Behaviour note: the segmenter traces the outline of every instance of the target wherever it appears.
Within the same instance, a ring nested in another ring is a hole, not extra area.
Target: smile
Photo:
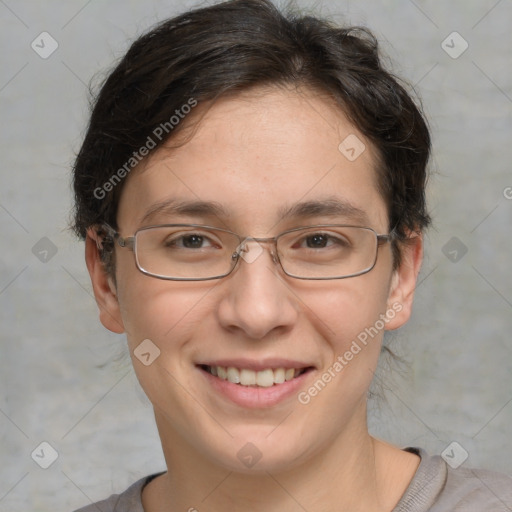
[[[292,400],[297,394],[315,374],[315,367],[298,362],[294,362],[278,359],[271,361],[227,360],[195,364],[202,376],[209,392],[213,392],[213,396],[219,396],[239,406],[246,408],[269,408],[287,400]]]
[[[201,368],[216,377],[222,380],[226,380],[233,384],[238,384],[242,386],[255,387],[261,387],[265,388],[284,383],[293,379],[299,376],[308,370],[308,368],[286,368],[282,367],[276,368],[268,368],[258,371],[246,368],[241,368],[231,367],[202,365]]]

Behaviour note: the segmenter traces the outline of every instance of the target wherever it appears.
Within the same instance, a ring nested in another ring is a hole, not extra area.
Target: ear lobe
[[[399,328],[407,322],[411,316],[414,294],[417,283],[417,279],[423,258],[423,238],[422,234],[411,234],[407,243],[402,246],[402,251],[401,264],[393,273],[391,280],[388,298],[388,310],[394,310],[396,313],[392,319],[386,324],[386,330],[391,330]]]
[[[104,327],[113,332],[120,334],[124,332],[124,328],[117,296],[116,288],[111,278],[107,274],[100,256],[101,240],[99,236],[93,228],[88,228],[85,243],[85,258],[92,284],[95,297],[99,310],[99,318]]]

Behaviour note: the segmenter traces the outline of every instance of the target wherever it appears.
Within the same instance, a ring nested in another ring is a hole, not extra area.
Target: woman
[[[239,0],[191,11],[165,22],[135,42],[101,88],[74,170],[76,204],[75,231],[86,241],[86,260],[103,325],[112,332],[126,333],[135,372],[153,407],[168,471],[142,479],[123,493],[80,510],[129,511],[219,510],[282,511],[494,511],[512,508],[512,480],[504,475],[447,466],[443,459],[416,448],[401,449],[369,436],[366,420],[367,393],[378,361],[384,331],[400,328],[410,317],[414,291],[422,257],[422,234],[430,221],[424,198],[431,138],[423,116],[398,80],[381,67],[375,38],[365,29],[336,27],[321,19],[282,14],[266,0]]]

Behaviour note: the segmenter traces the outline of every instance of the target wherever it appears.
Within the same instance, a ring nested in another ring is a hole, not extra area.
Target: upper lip
[[[299,369],[313,367],[313,364],[288,359],[278,358],[271,358],[260,360],[255,360],[240,358],[242,359],[225,359],[207,360],[196,363],[199,366],[208,366],[213,367],[217,366],[224,367],[232,367],[242,369],[249,369],[255,371],[260,371],[271,368],[272,369],[282,368],[287,369]]]

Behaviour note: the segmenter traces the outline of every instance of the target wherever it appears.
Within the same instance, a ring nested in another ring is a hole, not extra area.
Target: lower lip
[[[198,368],[200,372],[206,379],[209,384],[218,392],[229,399],[237,405],[247,408],[266,408],[271,407],[285,400],[296,393],[304,385],[304,381],[313,373],[311,369],[288,381],[268,387],[258,387],[246,386],[235,384],[217,377],[205,370]]]

